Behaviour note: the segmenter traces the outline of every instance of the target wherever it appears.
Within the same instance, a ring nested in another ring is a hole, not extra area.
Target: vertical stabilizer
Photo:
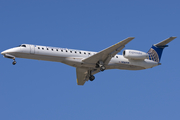
[[[168,47],[168,45],[166,45],[177,37],[171,37],[167,39],[158,43],[153,45],[148,52],[149,56],[149,60],[151,60],[155,61],[159,63],[162,55],[163,49],[166,47]]]

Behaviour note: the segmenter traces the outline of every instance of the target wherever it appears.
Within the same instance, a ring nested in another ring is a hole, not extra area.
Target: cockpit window
[[[17,47],[26,47],[26,45],[20,45]]]
[[[22,47],[26,47],[26,45],[22,45]]]

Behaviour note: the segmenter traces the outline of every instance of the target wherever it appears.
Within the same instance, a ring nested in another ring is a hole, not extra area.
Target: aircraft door
[[[30,53],[33,54],[35,53],[35,46],[34,45],[30,45]]]

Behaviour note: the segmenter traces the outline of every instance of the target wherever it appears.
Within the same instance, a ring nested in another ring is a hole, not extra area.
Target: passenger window
[[[37,48],[40,49],[40,47]]]
[[[60,51],[63,52],[63,50]]]
[[[91,54],[89,53],[88,53],[89,55]]]
[[[55,50],[58,51],[58,49]]]
[[[85,51],[84,54],[86,54]]]
[[[118,58],[118,56],[115,57]]]
[[[72,53],[72,51],[69,52]]]
[[[44,48],[41,49],[44,50]]]
[[[80,54],[82,53],[80,52],[79,52]]]
[[[67,49],[66,52],[68,52]]]
[[[52,50],[53,52],[53,49]]]
[[[48,47],[47,50],[49,50]]]
[[[75,53],[77,53],[76,50]]]

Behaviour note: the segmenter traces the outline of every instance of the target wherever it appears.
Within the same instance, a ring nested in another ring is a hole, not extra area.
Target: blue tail
[[[148,52],[149,56],[149,60],[152,60],[159,63],[160,62],[163,50],[165,47],[168,47],[168,45],[166,45],[177,37],[171,37],[159,43],[153,45]]]
[[[153,45],[148,52],[149,56],[149,60],[152,60],[159,63],[161,58],[162,54],[164,48],[168,46],[160,47],[158,47],[154,45]]]

